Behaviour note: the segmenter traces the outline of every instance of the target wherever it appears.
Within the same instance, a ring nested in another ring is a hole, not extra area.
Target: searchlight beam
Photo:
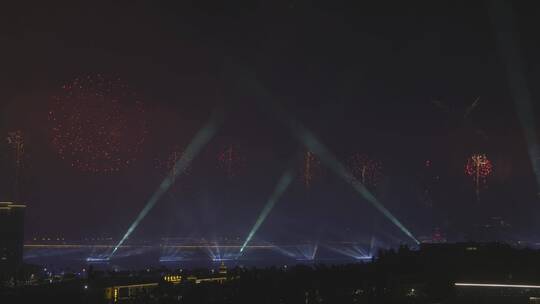
[[[114,248],[110,254],[109,259],[114,255],[120,246],[124,243],[137,227],[139,224],[156,204],[160,199],[168,190],[174,182],[177,176],[183,172],[188,167],[191,162],[200,152],[203,148],[214,136],[223,120],[222,114],[215,112],[208,123],[201,129],[197,132],[191,142],[186,148],[181,158],[176,163],[170,172],[150,198],[145,206],[140,212],[125,234],[119,242]]]
[[[406,227],[384,206],[378,201],[375,197],[361,182],[356,179],[327,147],[308,129],[298,121],[284,109],[280,107],[270,99],[269,94],[256,80],[255,75],[243,75],[239,74],[239,78],[242,83],[241,87],[245,90],[247,88],[251,88],[251,92],[262,107],[272,113],[274,113],[280,122],[290,129],[293,135],[311,151],[317,155],[325,166],[329,168],[332,172],[351,185],[359,194],[417,244],[420,243]]]
[[[252,229],[249,233],[248,236],[240,249],[240,253],[242,253],[253,237],[265,220],[275,205],[283,194],[287,189],[291,183],[294,176],[293,172],[289,169],[281,176],[272,194],[265,205]]]
[[[530,91],[524,74],[523,63],[520,55],[519,46],[515,38],[512,23],[512,11],[510,5],[502,1],[491,1],[491,12],[492,20],[497,39],[497,43],[500,54],[505,63],[509,88],[514,100],[515,106],[528,147],[528,152],[533,171],[536,177],[537,187],[537,195],[540,196],[540,147],[537,138],[537,134],[533,108],[533,104]]]

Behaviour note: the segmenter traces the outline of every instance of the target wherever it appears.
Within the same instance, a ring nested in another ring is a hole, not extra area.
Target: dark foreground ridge
[[[535,303],[540,296],[540,281],[537,275],[540,268],[540,250],[520,249],[497,243],[457,243],[453,244],[424,244],[416,251],[403,246],[396,250],[381,251],[371,262],[334,266],[316,264],[272,267],[263,269],[238,267],[229,270],[224,263],[218,269],[147,269],[135,272],[96,271],[90,266],[84,275],[66,273],[62,276],[53,278],[33,273],[30,265],[20,281],[11,280],[4,282],[1,292],[2,303],[333,303]]]

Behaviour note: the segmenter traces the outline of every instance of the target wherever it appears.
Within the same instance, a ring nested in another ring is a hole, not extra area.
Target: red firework
[[[380,162],[376,160],[370,158],[365,154],[358,153],[351,156],[349,160],[349,169],[352,175],[365,186],[373,190],[376,188],[379,182],[382,177],[382,167]]]
[[[485,154],[475,154],[468,158],[464,171],[466,175],[471,176],[475,184],[476,195],[478,200],[480,199],[479,196],[480,187],[487,184],[487,178],[492,172],[493,167],[491,162]]]
[[[239,152],[237,147],[231,144],[223,148],[222,150],[218,155],[218,161],[219,165],[225,172],[228,178],[232,178],[237,176],[239,172],[242,163],[241,156]]]
[[[59,93],[52,97],[49,113],[49,120],[51,124],[52,145],[61,158],[69,162],[73,168],[88,172],[113,172],[125,168],[133,162],[143,143],[147,132],[143,108],[135,93],[130,90],[126,83],[117,78],[113,79],[98,74],[74,79],[72,82],[64,85]]]
[[[310,151],[306,151],[303,156],[302,171],[302,180],[305,187],[309,189],[312,184],[314,179],[318,174],[320,170],[320,164],[319,160],[314,153]]]

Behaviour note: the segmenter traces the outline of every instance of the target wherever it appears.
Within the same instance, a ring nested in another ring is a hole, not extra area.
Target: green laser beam
[[[191,162],[200,152],[203,148],[214,136],[223,120],[222,114],[218,112],[215,112],[208,123],[201,129],[197,132],[191,142],[186,148],[181,158],[175,163],[174,167],[170,172],[150,198],[144,208],[140,212],[125,234],[113,250],[109,257],[111,258],[122,244],[124,243],[137,227],[139,224],[156,204],[167,191],[174,182],[177,176],[183,172],[188,167]]]
[[[253,227],[249,233],[240,250],[240,253],[242,253],[262,224],[280,198],[288,188],[292,181],[294,176],[293,171],[289,169],[281,176],[272,194],[268,200],[264,207],[260,213]]]
[[[318,156],[322,163],[343,180],[348,183],[365,199],[395,225],[406,235],[413,240],[416,244],[420,243],[413,235],[386,207],[382,205],[368,189],[350,173],[342,163],[317,138],[314,133],[304,126],[284,109],[273,103],[265,89],[258,84],[255,75],[248,75],[240,73],[237,76],[242,85],[243,90],[251,88],[255,98],[263,108],[276,115],[277,119],[291,130],[292,134],[310,150]]]

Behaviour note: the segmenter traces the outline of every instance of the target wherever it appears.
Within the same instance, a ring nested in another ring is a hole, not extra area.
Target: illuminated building
[[[227,277],[208,277],[206,278],[199,278],[195,280],[195,282],[196,284],[213,282],[220,283],[220,284],[225,282],[227,279]]]
[[[227,268],[225,264],[223,263],[225,262],[222,262],[219,268],[219,274],[226,275],[227,275]]]
[[[226,265],[222,262],[219,268],[219,270],[218,274],[203,277],[199,277],[192,275],[188,277],[187,276],[187,281],[190,282],[197,284],[210,282],[223,283],[228,280],[227,273],[227,269]]]
[[[182,276],[178,275],[167,275],[163,277],[163,280],[166,282],[174,284],[178,284],[181,283],[182,279]]]
[[[135,297],[138,295],[147,293],[158,286],[158,283],[144,283],[146,284],[141,284],[121,285],[109,287],[105,288],[105,299],[113,303],[117,303],[118,301],[127,300]]]
[[[22,264],[23,249],[24,241],[24,217],[25,205],[21,205],[8,202],[0,202],[0,280],[14,276],[16,272]]]

